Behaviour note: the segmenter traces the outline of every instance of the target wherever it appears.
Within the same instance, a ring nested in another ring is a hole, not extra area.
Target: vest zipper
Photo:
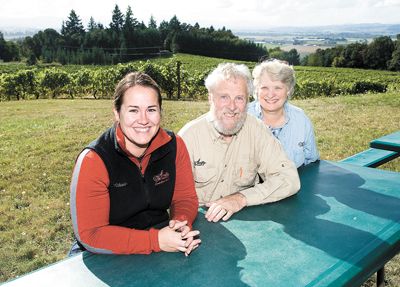
[[[142,167],[141,158],[139,161],[139,169],[141,176],[144,190],[146,198],[146,204],[148,208],[150,205],[150,200],[149,191],[147,187],[146,180],[144,174],[142,172]]]

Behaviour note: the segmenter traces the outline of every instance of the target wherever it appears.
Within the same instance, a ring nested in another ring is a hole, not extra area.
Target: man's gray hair
[[[242,64],[228,63],[221,63],[206,77],[205,81],[205,85],[209,93],[213,90],[213,89],[220,81],[233,79],[240,78],[244,79],[247,85],[247,96],[252,95],[253,89],[253,83],[251,73],[249,69],[246,65]]]

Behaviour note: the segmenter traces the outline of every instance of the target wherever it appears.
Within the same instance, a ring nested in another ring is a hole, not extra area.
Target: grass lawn
[[[112,124],[111,100],[41,100],[13,102],[0,102],[0,267],[0,282],[4,281],[64,258],[68,251],[73,238],[69,212],[69,184],[74,161],[82,148],[99,135]],[[291,101],[305,110],[314,123],[321,159],[339,160],[368,148],[369,141],[376,138],[400,129],[400,95],[392,93],[355,96],[345,96],[333,98],[319,98]],[[186,122],[209,110],[207,102],[174,102],[165,101],[163,126],[177,132]],[[400,286],[400,256],[389,262],[386,269],[387,286],[393,287]],[[400,158],[381,167],[400,172]],[[363,286],[373,286],[372,278]]]

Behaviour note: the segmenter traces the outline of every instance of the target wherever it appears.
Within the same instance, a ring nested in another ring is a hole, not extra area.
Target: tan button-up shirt
[[[247,115],[247,118],[241,130],[233,137],[231,142],[227,143],[214,127],[212,122],[214,117],[208,113],[185,125],[178,133],[183,139],[187,147],[191,159],[196,189],[200,204],[215,200],[237,192],[242,193],[246,198],[248,206],[277,201],[294,194],[300,189],[300,182],[297,170],[293,162],[288,159],[281,145],[262,122],[251,115]],[[263,180],[260,184],[259,176]]]

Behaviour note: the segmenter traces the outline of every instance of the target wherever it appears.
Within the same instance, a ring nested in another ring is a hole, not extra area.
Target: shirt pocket
[[[296,165],[296,167],[299,167],[304,164],[305,160],[305,155],[304,148],[302,147],[297,147],[297,148],[293,150],[293,159],[292,159]]]
[[[257,170],[258,168],[256,164],[247,162],[248,163],[236,164],[233,173],[233,181],[235,186],[237,186],[238,190],[242,190],[252,186],[254,186],[256,180],[257,174]]]
[[[198,187],[203,187],[208,185],[215,181],[216,176],[217,172],[216,168],[212,167],[210,167],[198,166],[194,168],[194,180],[197,188]]]

